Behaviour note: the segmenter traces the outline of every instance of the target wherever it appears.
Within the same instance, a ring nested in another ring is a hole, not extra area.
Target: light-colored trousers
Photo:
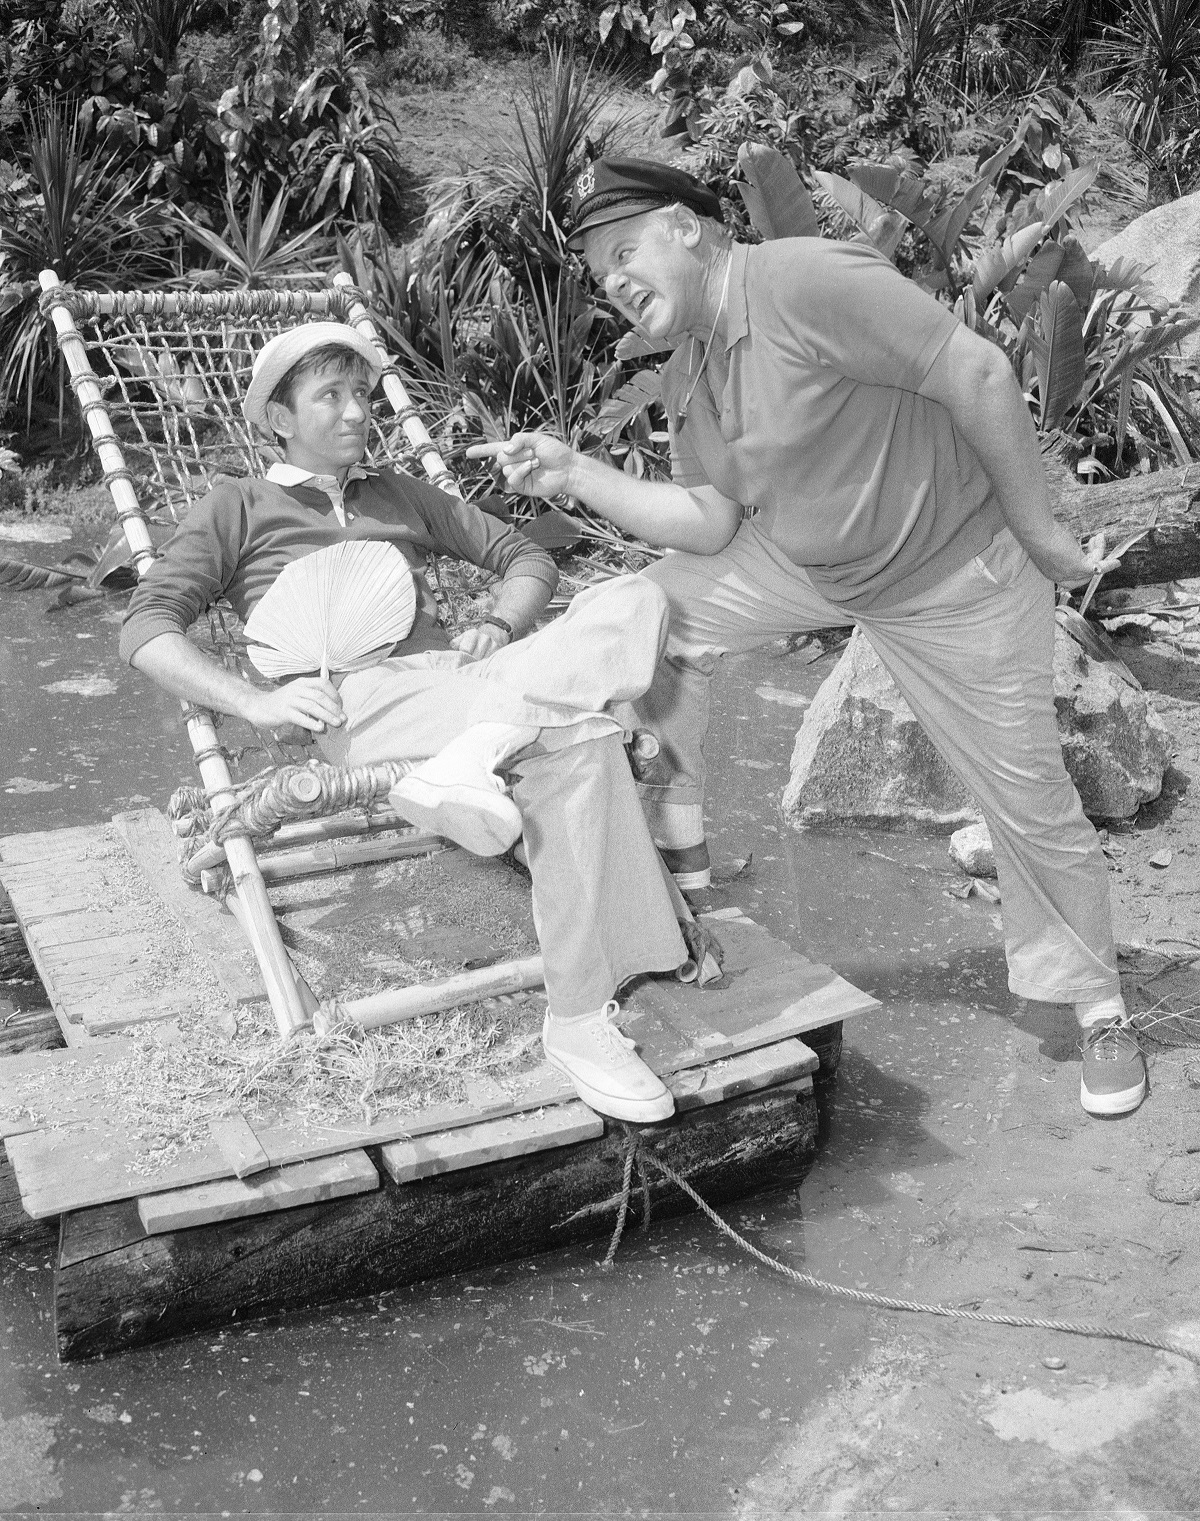
[[[641,574],[665,590],[671,607],[667,653],[651,687],[634,705],[638,721],[658,735],[669,774],[666,784],[643,788],[643,803],[656,838],[675,830],[674,845],[692,843],[678,837],[678,819],[689,819],[700,839],[711,675],[721,654],[746,651],[790,633],[857,621],[938,750],[974,795],[989,825],[998,866],[1010,989],[1024,998],[1054,1002],[1092,1001],[1119,991],[1106,868],[1097,838],[1064,766],[1056,723],[1053,686],[1054,590],[1006,528],[984,552],[933,589],[885,611],[853,616],[822,599],[809,578],[747,520],[726,550],[708,557],[672,552]]]
[[[664,593],[647,581],[629,575],[578,595],[563,616],[542,630],[473,663],[455,650],[401,657],[337,678],[346,722],[317,741],[326,758],[340,767],[428,758],[476,723],[496,722],[538,729],[538,739],[504,765],[514,776],[512,795],[521,813],[533,893],[533,908],[552,1013],[568,1018],[599,1009],[627,978],[639,973],[674,971],[687,956],[661,862],[649,834],[623,746],[623,727],[608,711],[612,704],[626,704],[648,688],[665,644],[667,609]]]

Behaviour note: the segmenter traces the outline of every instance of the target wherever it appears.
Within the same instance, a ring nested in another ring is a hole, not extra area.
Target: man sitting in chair
[[[326,760],[343,767],[406,760],[420,763],[389,794],[395,809],[409,820],[481,854],[498,854],[524,835],[549,1005],[543,1036],[547,1056],[594,1109],[619,1119],[652,1123],[672,1114],[672,1096],[613,1023],[616,991],[632,974],[675,971],[689,958],[663,868],[644,821],[613,707],[647,690],[665,644],[667,604],[661,589],[641,577],[625,577],[580,594],[563,616],[538,633],[528,633],[554,591],[558,575],[551,559],[516,530],[430,485],[390,469],[365,469],[370,393],[382,373],[375,346],[347,325],[312,322],[275,337],[257,356],[243,406],[248,422],[277,439],[285,458],[261,478],[223,479],[190,512],[134,593],[121,634],[122,658],[176,696],[270,730],[293,724],[312,732]],[[410,633],[375,664],[344,674],[302,676],[269,689],[248,683],[201,652],[185,635],[206,604],[223,595],[245,620],[287,564],[347,539],[395,544],[412,567],[419,602]],[[452,555],[502,577],[493,613],[452,640],[442,630],[422,569],[428,553]],[[500,770],[513,778],[510,797]]]

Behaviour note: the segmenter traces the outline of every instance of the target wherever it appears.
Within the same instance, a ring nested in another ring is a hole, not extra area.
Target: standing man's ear
[[[275,435],[290,439],[295,435],[295,417],[289,408],[281,402],[269,401],[265,404],[265,411],[271,430]]]
[[[703,235],[703,229],[700,219],[692,208],[679,202],[670,209],[675,228],[686,248],[694,248],[699,245]]]

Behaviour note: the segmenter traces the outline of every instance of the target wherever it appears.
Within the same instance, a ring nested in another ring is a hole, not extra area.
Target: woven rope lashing
[[[239,836],[262,844],[284,825],[370,807],[382,798],[412,769],[413,761],[386,762],[355,768],[339,768],[314,759],[302,765],[288,765],[256,778],[239,789],[232,804],[213,810],[205,793],[197,788],[180,788],[173,796],[167,812],[176,833],[185,841],[182,869],[187,880],[198,883],[202,872],[218,862],[226,841]]]

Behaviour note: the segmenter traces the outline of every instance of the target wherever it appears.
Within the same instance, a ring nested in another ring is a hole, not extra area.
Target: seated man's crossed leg
[[[606,708],[639,696],[650,684],[666,635],[666,600],[658,587],[630,576],[581,594],[556,623],[477,662],[463,663],[452,651],[397,658],[337,679],[346,722],[317,739],[328,760],[350,766],[407,759],[423,762],[394,788],[390,797],[400,814],[481,854],[503,850],[522,834],[533,884],[533,913],[545,964],[549,1009],[543,1033],[547,1058],[570,1077],[584,1100],[603,1113],[634,1122],[662,1120],[674,1110],[670,1094],[612,1022],[617,990],[633,974],[675,971],[688,957],[657,851],[647,830],[623,744],[624,729]],[[506,793],[501,771],[513,776],[512,797]]]

